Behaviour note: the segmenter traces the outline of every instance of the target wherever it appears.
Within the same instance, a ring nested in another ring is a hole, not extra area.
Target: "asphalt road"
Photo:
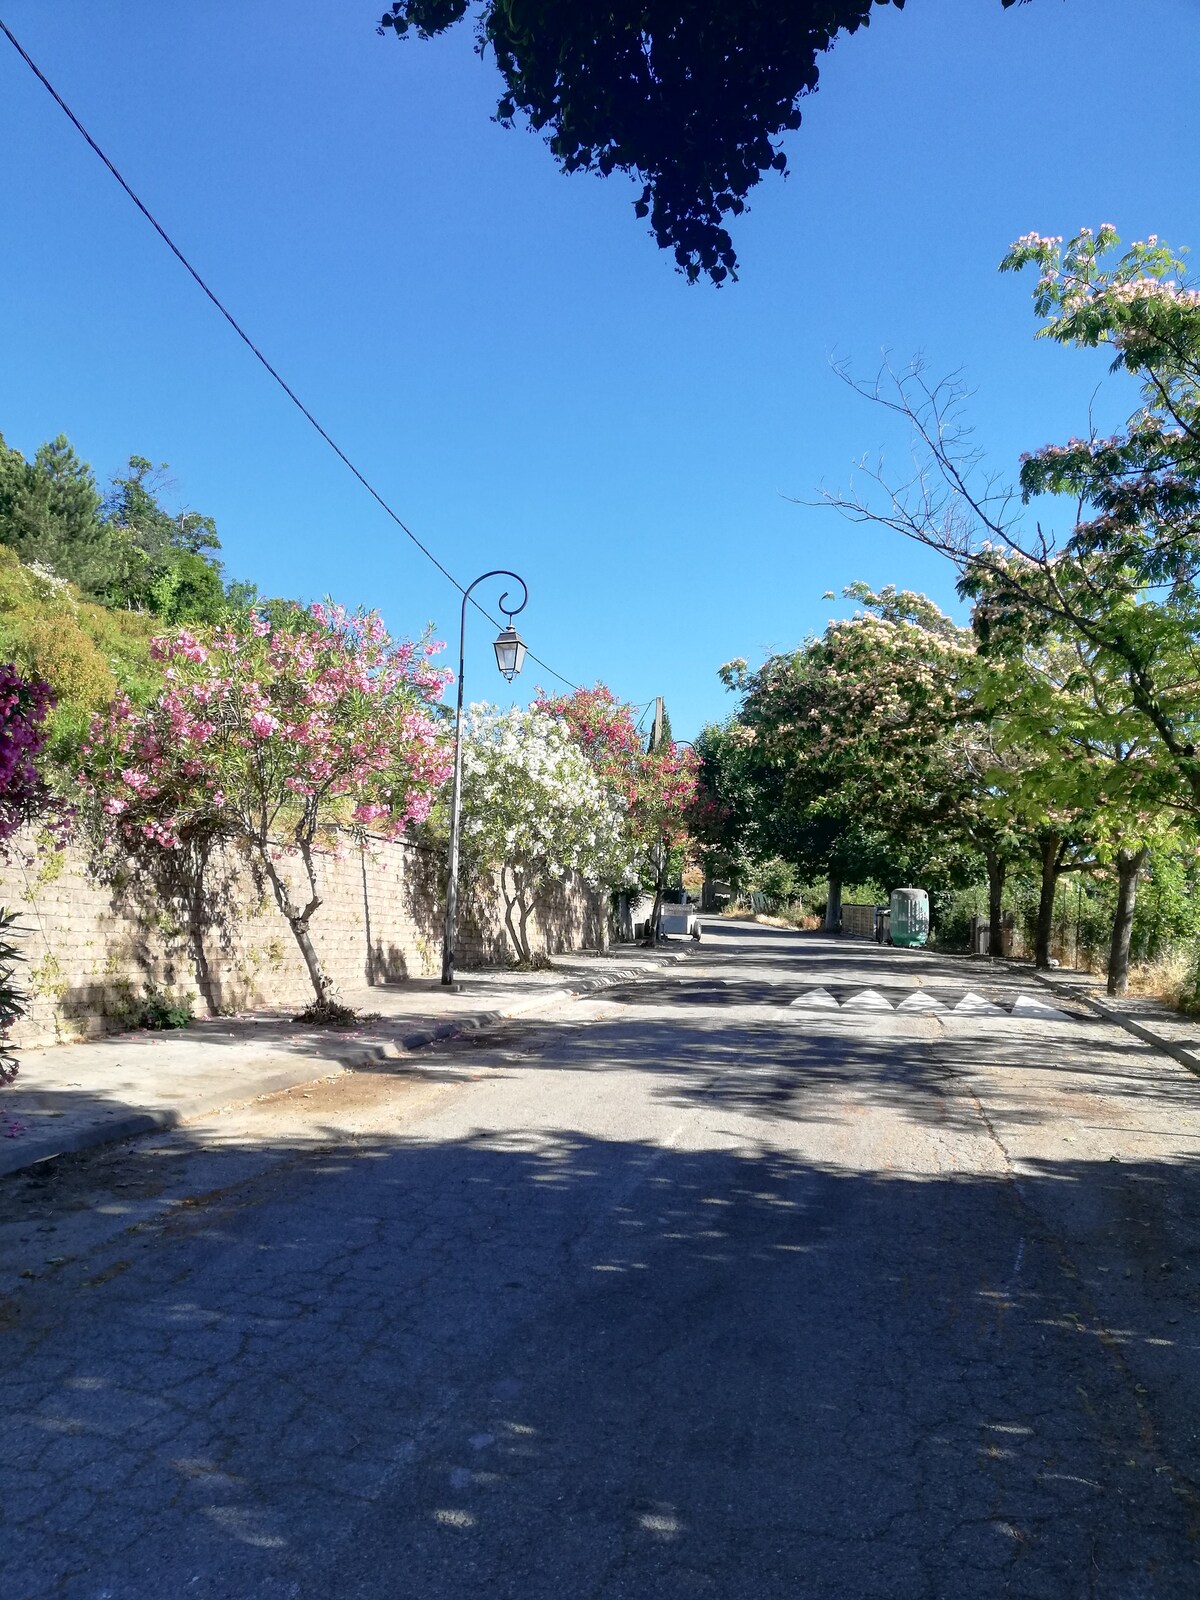
[[[1193,1600],[1200,1591],[1200,1081],[1096,1019],[1028,1013],[1017,1002],[1046,992],[971,963],[726,923],[679,972],[417,1060],[411,1074],[366,1075],[0,1187],[0,1594],[7,1600],[281,1600],[285,1597],[716,1600],[991,1600]]]

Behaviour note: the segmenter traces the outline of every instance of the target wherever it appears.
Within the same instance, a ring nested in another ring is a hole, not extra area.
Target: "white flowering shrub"
[[[476,869],[500,869],[506,905],[506,923],[518,960],[530,960],[527,927],[536,890],[575,872],[592,884],[616,889],[636,881],[636,851],[628,825],[627,802],[604,782],[563,723],[543,712],[478,704],[468,708],[463,729],[462,817],[460,833],[462,853]]]

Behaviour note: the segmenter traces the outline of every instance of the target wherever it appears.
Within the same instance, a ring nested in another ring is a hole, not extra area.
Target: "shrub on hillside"
[[[115,611],[84,600],[76,588],[35,565],[25,565],[12,550],[0,546],[0,659],[11,660],[25,677],[42,679],[50,686],[55,703],[46,720],[46,753],[51,763],[65,774],[72,774],[92,716],[107,707],[122,691],[136,703],[144,703],[162,683],[162,670],[151,658],[150,643],[154,631],[153,618],[127,611]]]

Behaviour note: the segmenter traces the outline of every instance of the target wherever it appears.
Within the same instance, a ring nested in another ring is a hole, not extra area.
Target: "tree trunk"
[[[993,958],[1003,956],[1003,918],[1002,901],[1008,863],[997,854],[988,851],[986,858],[988,881],[988,925],[989,929],[988,954]]]
[[[653,907],[650,922],[649,943],[656,945],[661,937],[661,917],[665,884],[667,853],[664,840],[660,839],[655,848],[653,859],[655,867],[655,887]]]
[[[830,932],[838,932],[841,927],[841,914],[842,882],[840,878],[831,875],[828,881],[828,891],[824,930]]]
[[[206,873],[211,847],[207,844],[193,846],[190,851],[186,897],[189,929],[198,987],[210,1015],[218,1015],[219,1002],[208,959],[204,941],[206,904]]]
[[[367,852],[364,845],[360,849],[360,871],[362,887],[365,943],[366,941],[366,978],[369,986],[376,986],[376,963],[371,918],[371,909],[366,868]]]
[[[532,961],[532,954],[528,934],[528,923],[533,909],[532,902],[525,893],[523,886],[520,905],[521,913],[519,926],[523,961],[529,965]]]
[[[296,906],[285,883],[278,873],[268,847],[260,848],[260,855],[280,910],[288,922],[300,950],[313,987],[317,1005],[324,1008],[335,1001],[336,987],[321,963],[309,932],[309,921],[322,902],[315,894],[303,911]]]
[[[1041,837],[1041,889],[1037,917],[1035,943],[1035,967],[1044,970],[1050,968],[1051,956],[1050,952],[1055,893],[1061,868],[1062,840],[1056,835],[1051,834]]]
[[[504,906],[504,917],[516,962],[521,961],[521,948],[518,928],[515,916],[517,903],[517,890],[515,874],[510,874],[510,869],[502,866],[500,874],[501,889]],[[511,877],[512,886],[511,893],[508,886]]]
[[[1119,850],[1117,856],[1118,894],[1110,947],[1107,981],[1107,992],[1109,996],[1125,995],[1128,985],[1129,953],[1139,878],[1149,851],[1143,848],[1136,851]]]
[[[663,891],[661,885],[656,883],[655,894],[650,922],[649,943],[656,944],[660,940],[661,916],[663,897]]]

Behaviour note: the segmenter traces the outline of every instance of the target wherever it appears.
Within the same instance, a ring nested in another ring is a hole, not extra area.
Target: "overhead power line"
[[[429,548],[412,530],[325,429],[251,338],[156,218],[6,24],[0,18],[0,30],[95,154],[201,290],[274,381],[360,484],[388,516],[461,595],[466,595],[466,589]],[[529,650],[529,658],[572,690],[580,687]],[[497,619],[471,595],[470,604],[494,625],[499,626]]]

